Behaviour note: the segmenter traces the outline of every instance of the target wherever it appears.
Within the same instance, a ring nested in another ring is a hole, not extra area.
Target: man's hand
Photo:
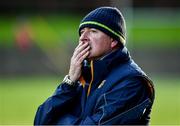
[[[82,63],[85,58],[89,55],[89,51],[90,47],[87,41],[85,44],[84,42],[80,42],[78,46],[76,47],[72,57],[71,56],[71,60],[69,72],[70,79],[74,82],[76,82],[79,78],[81,76],[82,68],[81,70],[82,66]]]

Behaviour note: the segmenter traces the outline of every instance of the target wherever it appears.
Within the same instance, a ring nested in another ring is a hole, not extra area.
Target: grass
[[[0,82],[0,94],[1,98],[0,105],[0,124],[16,124],[14,125],[21,124],[32,124],[33,122],[34,116],[38,106],[49,96],[52,94],[58,84],[58,79],[46,77],[42,78],[36,78],[32,77],[34,78],[21,78],[1,79]]]
[[[163,77],[165,78],[159,78],[155,79],[154,84],[155,82],[156,96],[152,112],[152,119],[151,124],[162,125],[180,125],[180,79],[176,78],[169,78]]]
[[[0,125],[8,124],[11,125],[11,124],[16,125],[29,125],[33,124],[34,117],[38,106],[53,93],[55,89],[58,85],[61,80],[61,78],[53,77],[20,77],[16,78],[1,78],[0,81]],[[156,125],[162,125],[160,124],[167,125],[180,125],[180,79],[178,78],[169,78],[163,77],[165,78],[154,78],[154,80],[156,91],[156,99],[154,104],[152,113],[151,118],[152,118],[151,123],[151,124]]]

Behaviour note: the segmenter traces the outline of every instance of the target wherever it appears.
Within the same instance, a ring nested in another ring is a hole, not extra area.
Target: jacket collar
[[[99,60],[95,61],[96,62],[100,62],[105,64],[105,65],[108,69],[109,70],[113,69],[115,66],[120,65],[120,64],[129,60],[130,60],[131,57],[130,56],[129,52],[126,47],[122,47],[124,48],[119,48],[119,49],[110,53],[104,57]]]
[[[101,77],[104,78],[104,76],[105,76],[113,69],[117,66],[123,63],[123,62],[127,62],[131,58],[128,51],[126,47],[122,47],[124,48],[119,48],[119,49],[110,53],[103,58],[102,58],[99,60],[94,60],[94,64],[93,62],[94,68],[94,80],[95,80]]]
[[[102,58],[97,60],[91,61],[91,65],[90,65],[91,67],[88,72],[83,72],[84,74],[82,75],[84,79],[88,77],[86,76],[90,76],[91,80],[89,86],[90,84],[88,91],[88,96],[90,92],[90,90],[92,90],[98,87],[98,85],[108,74],[112,69],[117,68],[115,67],[121,64],[121,63],[126,62],[129,60],[130,60],[130,56],[128,51],[126,47],[124,47],[110,53]],[[82,84],[83,81],[81,80],[80,80]],[[83,82],[87,82],[87,80],[86,80]]]

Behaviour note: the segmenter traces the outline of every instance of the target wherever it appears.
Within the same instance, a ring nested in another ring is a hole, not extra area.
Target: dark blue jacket
[[[63,125],[97,125],[130,124],[148,124],[150,117],[151,108],[154,100],[154,89],[152,83],[148,78],[144,72],[137,66],[131,58],[126,48],[118,50],[99,60],[91,61],[91,68],[88,72],[88,69],[84,71],[82,76],[75,86],[70,86],[64,83],[60,84],[53,95],[46,100],[43,104],[39,106],[34,122],[34,125],[52,125],[56,124]]]

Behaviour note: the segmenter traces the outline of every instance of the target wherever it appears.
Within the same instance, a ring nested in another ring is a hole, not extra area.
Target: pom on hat
[[[83,18],[79,26],[79,36],[80,34],[81,29],[82,29],[86,27],[93,28],[95,28],[105,33],[119,42],[121,42],[124,46],[126,41],[126,36],[125,32],[126,30],[125,25],[125,21],[123,16],[119,10],[117,8],[113,7],[101,7],[92,11]]]

